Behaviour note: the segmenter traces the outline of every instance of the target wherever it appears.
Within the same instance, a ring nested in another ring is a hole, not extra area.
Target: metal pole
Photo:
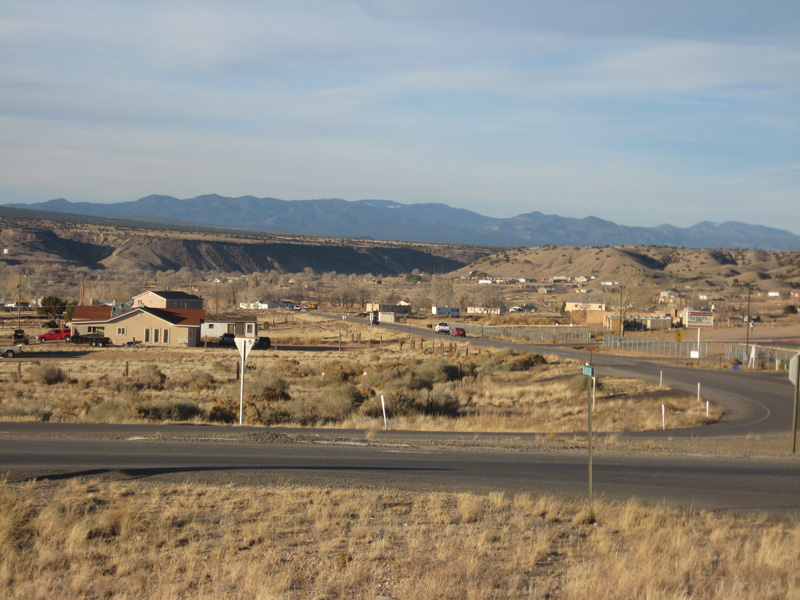
[[[593,515],[593,438],[592,412],[593,398],[593,391],[594,385],[590,386],[587,386],[588,390],[588,489],[589,511],[590,516]],[[593,384],[595,378],[592,376]]]
[[[747,311],[746,334],[746,347],[745,358],[746,361],[749,354],[749,342],[750,320],[751,320],[750,311],[751,288],[748,283],[748,292]]]
[[[792,448],[792,453],[795,454],[796,450],[796,440],[798,417],[798,404],[800,388],[800,360],[798,360],[795,375],[794,411],[793,418]]]
[[[245,361],[244,356],[242,356],[241,365],[240,388],[240,415],[239,424],[242,425],[243,423],[243,408],[244,388],[245,366]]]

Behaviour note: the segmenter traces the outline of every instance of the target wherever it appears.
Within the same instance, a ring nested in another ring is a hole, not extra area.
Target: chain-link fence
[[[698,346],[697,342],[687,341],[678,341],[623,337],[611,335],[603,335],[603,345],[607,346],[611,348],[622,349],[645,354],[691,358],[694,358],[691,353],[698,350]],[[708,358],[708,343],[702,341],[699,348],[700,354],[699,358]]]
[[[764,368],[773,368],[779,370],[788,368],[788,362],[799,353],[797,351],[760,345],[752,343],[748,345],[742,344],[725,344],[725,356],[726,360],[736,360],[745,365],[750,364],[751,356],[754,360],[754,366],[760,366]]]
[[[591,332],[583,330],[575,330],[551,328],[540,328],[528,326],[492,326],[475,324],[458,325],[466,330],[468,335],[482,337],[508,338],[515,341],[545,342],[580,343],[591,343]]]

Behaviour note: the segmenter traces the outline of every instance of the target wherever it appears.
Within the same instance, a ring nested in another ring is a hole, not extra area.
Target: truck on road
[[[0,345],[0,356],[7,358],[12,358],[18,354],[22,354],[22,345],[19,344],[15,345]]]

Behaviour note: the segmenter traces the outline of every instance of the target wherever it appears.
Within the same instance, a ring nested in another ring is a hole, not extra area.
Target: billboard
[[[685,314],[684,326],[689,328],[714,327],[714,313],[711,311],[695,311],[687,310]]]

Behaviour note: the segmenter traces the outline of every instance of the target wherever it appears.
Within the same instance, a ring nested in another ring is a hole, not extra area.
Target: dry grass
[[[590,524],[580,503],[520,494],[494,493],[487,495],[345,490],[303,487],[256,488],[120,483],[87,483],[74,480],[66,484],[0,485],[0,586],[6,598],[283,598],[479,598],[626,599],[632,598],[771,599],[800,598],[800,526],[797,521],[776,522],[761,516],[739,516],[682,510],[665,505],[647,506],[634,502],[595,502],[596,522]]]
[[[509,351],[449,354],[406,345],[404,349],[349,351],[284,351],[254,352],[247,361],[245,419],[248,424],[322,426],[374,429],[382,426],[381,394],[385,397],[393,429],[468,431],[576,432],[585,430],[588,395],[578,362]],[[105,351],[103,360],[80,356],[23,363],[0,361],[0,420],[34,420],[99,422],[182,421],[231,423],[238,420],[239,386],[237,379],[238,353],[229,349],[159,351],[146,349]],[[690,394],[680,393],[638,380],[601,378],[594,415],[594,430],[601,432],[637,431],[661,429],[661,404],[667,407],[667,428],[693,427],[706,423],[705,405]],[[723,412],[713,406],[710,421],[719,419]]]

